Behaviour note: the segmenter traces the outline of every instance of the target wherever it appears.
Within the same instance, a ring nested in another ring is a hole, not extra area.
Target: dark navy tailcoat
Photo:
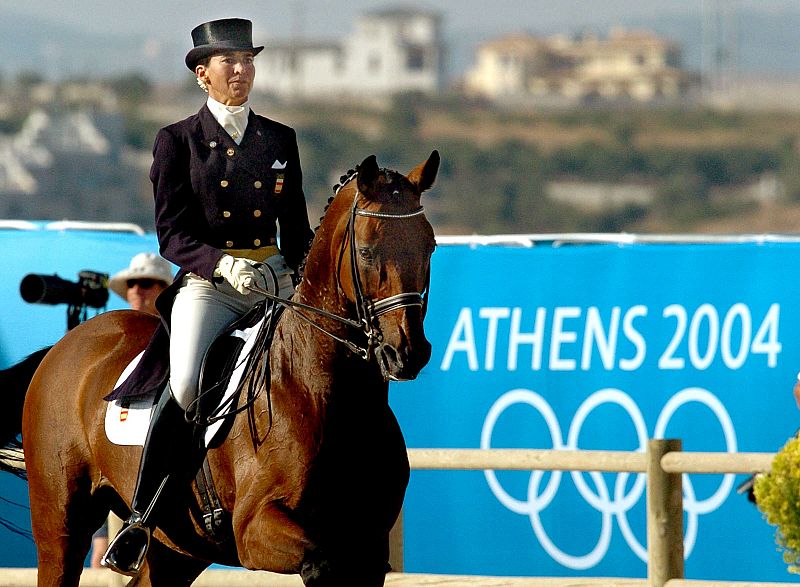
[[[280,251],[289,266],[296,271],[303,259],[313,236],[309,223],[302,183],[302,175],[295,131],[287,126],[250,112],[247,127],[240,145],[236,144],[204,105],[198,113],[160,130],[155,140],[150,178],[154,189],[156,231],[162,256],[179,267],[175,282],[159,296],[156,305],[162,317],[162,326],[157,329],[137,367],[125,383],[108,395],[106,399],[143,395],[163,386],[168,373],[169,318],[173,300],[186,273],[191,272],[210,281],[224,249],[252,249],[277,244],[276,228],[280,229]]]
[[[160,130],[155,140],[154,159],[150,174],[154,189],[156,226],[161,254],[180,268],[210,280],[224,249],[252,249],[276,243],[276,220],[280,228],[280,249],[289,266],[295,270],[302,260],[312,236],[302,186],[302,175],[295,131],[289,127],[250,112],[247,128],[241,144],[237,145],[215,119],[207,107],[203,107],[197,114]]]

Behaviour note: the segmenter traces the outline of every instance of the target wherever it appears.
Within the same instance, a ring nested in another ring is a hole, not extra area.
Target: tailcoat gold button
[[[222,180],[220,183],[221,187],[224,187],[222,188],[228,187],[229,183],[228,180]]]
[[[223,211],[223,217],[228,218],[231,216],[231,212],[229,211]]]
[[[262,186],[263,185],[262,182],[257,180],[257,181],[254,182],[254,186],[256,189],[260,189]]]
[[[253,242],[254,246],[259,247],[261,244],[261,240],[259,239],[253,239],[255,240]]]
[[[235,150],[232,148],[228,148],[227,150],[227,154],[228,156],[232,156],[235,154]]]
[[[226,241],[226,248],[232,248],[234,243],[233,242],[233,241],[228,240],[230,241]]]
[[[256,209],[256,210],[253,211],[253,216],[257,218],[261,216],[262,214],[261,210]]]

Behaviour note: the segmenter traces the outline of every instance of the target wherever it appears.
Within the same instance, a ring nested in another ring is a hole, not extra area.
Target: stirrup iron
[[[149,548],[152,530],[143,524],[143,518],[139,518],[122,528],[109,545],[100,562],[101,566],[121,574],[133,577],[139,574],[144,563],[147,552]],[[117,565],[115,554],[117,550],[131,547],[138,542],[138,551],[129,564],[125,565]]]
[[[135,510],[127,522],[110,543],[100,562],[101,566],[121,574],[133,577],[139,574],[144,563],[150,544],[152,531],[148,524],[152,511],[170,476],[163,479],[154,496],[143,515],[139,515]],[[127,564],[120,564],[118,557],[119,553],[136,547],[135,556],[128,555],[122,562]]]

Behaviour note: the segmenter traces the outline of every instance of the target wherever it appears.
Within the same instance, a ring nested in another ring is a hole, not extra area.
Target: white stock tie
[[[237,145],[241,143],[246,126],[246,118],[247,114],[245,108],[241,106],[224,106],[221,111],[221,118],[220,123]]]

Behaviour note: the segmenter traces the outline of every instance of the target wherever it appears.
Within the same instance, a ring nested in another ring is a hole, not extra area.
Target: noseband
[[[427,275],[424,292],[405,292],[377,300],[370,299],[365,293],[358,269],[355,224],[357,216],[380,219],[408,219],[424,214],[424,207],[405,213],[377,212],[358,207],[360,192],[356,186],[355,194],[347,226],[347,239],[343,239],[339,255],[339,268],[348,239],[350,243],[350,265],[358,320],[353,320],[303,303],[281,298],[261,288],[251,286],[252,290],[296,312],[296,314],[316,329],[343,344],[350,350],[365,360],[369,359],[371,352],[383,341],[383,335],[376,318],[398,309],[415,306],[420,307],[424,315],[426,309],[430,274]],[[363,333],[367,339],[366,346],[360,346],[323,328],[308,316],[297,310],[301,308],[347,325]],[[346,185],[356,177],[356,172],[338,187],[336,194]],[[337,270],[337,282],[342,292],[340,275]]]

